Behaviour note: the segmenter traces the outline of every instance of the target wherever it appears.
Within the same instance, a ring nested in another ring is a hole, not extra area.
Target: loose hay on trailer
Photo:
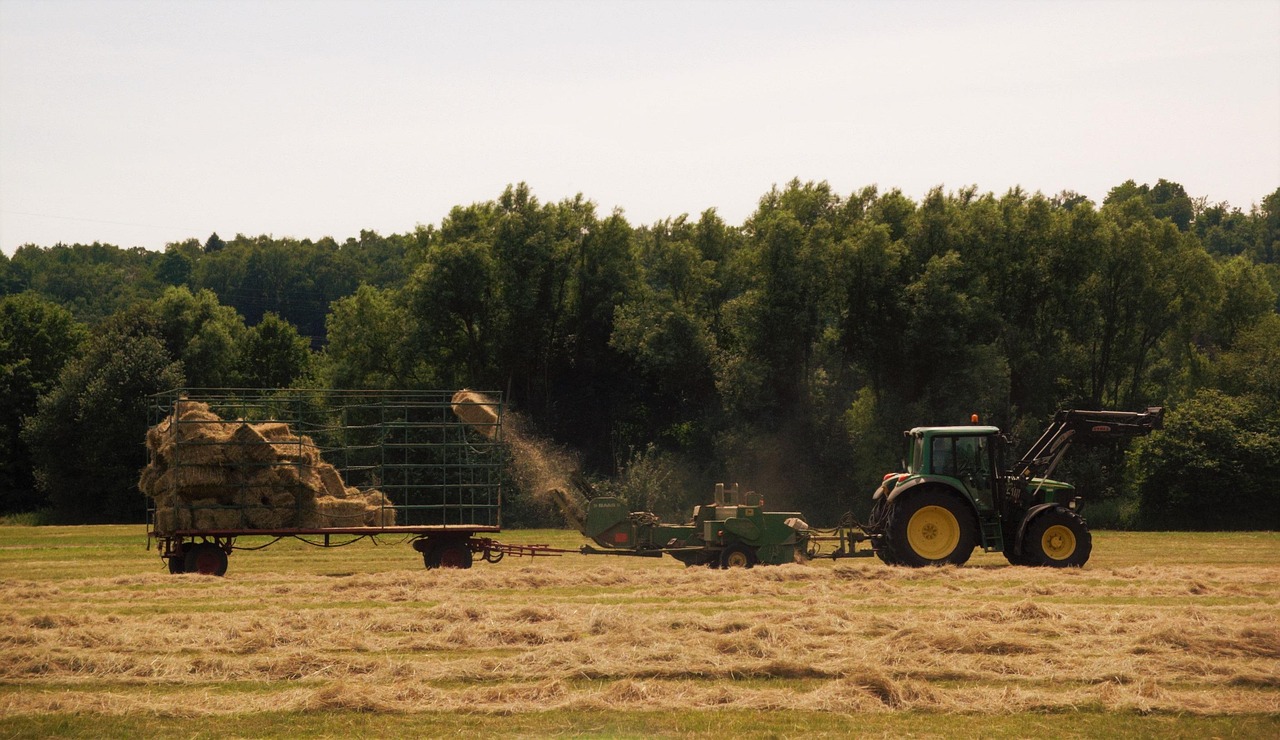
[[[393,534],[410,537],[428,567],[471,567],[474,553],[493,563],[505,555],[552,555],[551,548],[507,546],[475,535],[500,532],[503,453],[501,395],[432,391],[353,391],[186,389],[151,396],[151,425],[146,436],[149,463],[140,474],[139,488],[149,499],[149,538],[154,537],[171,572],[224,573],[237,537],[260,534],[276,538],[318,536],[312,544],[335,547],[334,536],[357,538]]]

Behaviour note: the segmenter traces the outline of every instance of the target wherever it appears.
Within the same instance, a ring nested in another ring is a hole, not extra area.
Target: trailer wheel
[[[977,542],[977,525],[973,513],[959,497],[948,491],[935,488],[907,492],[893,502],[887,514],[887,524],[881,548],[887,551],[879,556],[883,560],[913,567],[948,564],[961,565],[968,561]]]
[[[423,552],[424,564],[427,569],[447,568],[466,569],[471,568],[473,564],[473,554],[466,540],[446,540],[427,545]]]
[[[185,572],[185,556],[181,555],[177,555],[166,558],[168,565],[168,570],[170,574],[181,574]]]
[[[228,558],[226,552],[220,547],[214,543],[205,542],[187,546],[184,561],[184,571],[188,573],[197,573],[203,575],[224,576],[228,565]]]
[[[1078,514],[1063,508],[1054,507],[1039,513],[1027,526],[1023,542],[1023,553],[1029,564],[1052,567],[1082,567],[1087,561],[1091,553],[1091,535],[1083,519]]]
[[[720,557],[720,567],[725,569],[734,568],[752,568],[758,561],[757,556],[754,550],[746,545],[739,543],[734,543],[724,548]]]

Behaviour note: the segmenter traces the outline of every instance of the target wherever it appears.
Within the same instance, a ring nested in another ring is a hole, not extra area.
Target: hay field
[[[1012,568],[998,555],[978,555],[964,568],[913,570],[860,560],[725,571],[687,569],[673,561],[579,556],[480,564],[470,571],[428,571],[404,544],[323,550],[292,542],[232,557],[227,577],[169,576],[135,527],[0,528],[0,733],[95,735],[131,732],[224,735],[448,734],[455,731],[608,736],[736,734],[791,736],[810,734],[1020,736],[1033,735],[1280,735],[1280,534],[1095,534],[1094,558],[1082,571]],[[569,532],[509,532],[506,541],[576,546],[581,538]]]

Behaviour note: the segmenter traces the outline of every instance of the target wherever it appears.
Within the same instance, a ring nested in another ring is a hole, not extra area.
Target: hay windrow
[[[468,571],[424,571],[416,564],[394,565],[410,553],[361,545],[308,556],[312,572],[290,563],[286,573],[239,571],[223,580],[155,573],[63,579],[56,589],[33,577],[0,579],[0,679],[12,688],[0,696],[0,712],[20,715],[52,710],[95,713],[214,714],[273,710],[539,712],[554,708],[692,711],[724,708],[803,709],[820,712],[1067,713],[1079,710],[1214,715],[1273,713],[1280,709],[1280,619],[1275,612],[1280,576],[1274,566],[1209,567],[1177,564],[1138,570],[1098,566],[1074,574],[987,564],[1000,556],[977,554],[974,567],[915,571],[867,562],[713,571],[662,561],[617,561],[576,557],[479,565]],[[332,568],[359,569],[373,563],[384,571],[324,576]],[[1187,595],[1190,579],[1209,587],[1204,595]],[[258,685],[252,692],[225,691],[222,686]],[[280,559],[287,552],[236,556]],[[1031,596],[1037,585],[1051,595]]]
[[[150,462],[140,473],[138,487],[155,502],[154,531],[163,534],[185,529],[269,529],[394,526],[397,512],[385,494],[374,489],[362,490],[346,486],[338,469],[323,460],[312,437],[294,434],[287,424],[276,422],[255,423],[223,420],[204,403],[184,399],[177,402],[172,415],[148,430],[146,440]]]

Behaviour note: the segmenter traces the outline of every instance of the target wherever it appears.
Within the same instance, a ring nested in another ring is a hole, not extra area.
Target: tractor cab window
[[[921,472],[923,464],[924,435],[907,435],[907,443],[903,461],[904,465],[903,472]]]
[[[934,475],[956,476],[955,459],[955,437],[934,437],[932,441],[931,458],[931,468]]]
[[[933,439],[931,451],[933,473],[959,479],[969,490],[977,502],[988,507],[993,506],[992,491],[991,458],[987,436],[957,436],[955,437],[937,437]]]

